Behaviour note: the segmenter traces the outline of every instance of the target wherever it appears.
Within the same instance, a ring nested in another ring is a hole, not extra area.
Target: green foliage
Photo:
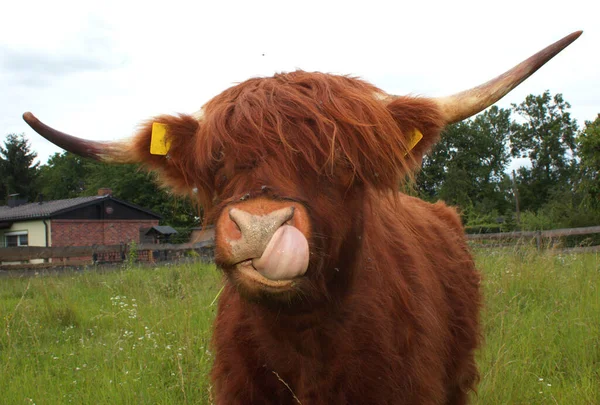
[[[72,198],[80,196],[85,190],[85,179],[90,175],[90,170],[87,164],[87,160],[71,153],[67,152],[56,153],[50,157],[46,165],[41,166],[39,171],[40,185],[40,191],[45,200],[55,200]]]
[[[529,95],[520,105],[513,105],[514,110],[518,113],[523,121],[514,123],[511,138],[511,152],[514,157],[528,157],[531,162],[531,169],[521,168],[519,172],[519,192],[522,197],[521,209],[536,211],[549,200],[550,195],[556,190],[566,190],[571,189],[576,165],[575,161],[577,124],[572,120],[568,111],[570,104],[564,100],[561,94],[556,94],[553,98],[547,90],[540,96]]]
[[[588,204],[595,208],[600,208],[600,180],[599,176],[600,170],[600,113],[593,122],[587,121],[584,128],[579,134],[577,141],[579,150],[580,166],[580,170],[579,174],[580,178],[579,191],[583,193],[586,198],[583,204]]]
[[[459,206],[464,212],[468,210],[475,211],[479,214],[489,214],[493,212],[504,212],[512,207],[509,192],[510,182],[506,175],[505,170],[510,158],[507,147],[507,141],[511,133],[510,110],[500,109],[494,106],[472,120],[467,120],[448,126],[443,133],[440,141],[424,159],[422,171],[417,175],[417,187],[420,195],[426,199],[432,200],[441,199],[450,204]]]
[[[530,211],[526,211],[521,214],[521,226],[522,230],[545,230],[563,228],[572,228],[596,225],[600,224],[600,211],[584,203],[582,199],[582,195],[568,191],[559,191],[552,192],[549,202],[545,204],[536,212]]]
[[[138,250],[137,252],[138,247],[137,243],[134,241],[132,241],[128,244],[126,260],[124,265],[128,268],[132,268],[136,264],[138,257]]]
[[[0,147],[0,204],[5,204],[10,194],[18,194],[17,199],[25,199],[29,201],[35,201],[38,195],[37,186],[37,175],[39,163],[33,163],[38,154],[31,151],[30,143],[23,134],[8,134],[4,142],[4,147]]]
[[[506,221],[503,215],[502,217],[495,209],[488,213],[481,213],[477,211],[471,206],[462,212],[466,224],[465,229],[466,233],[472,234],[495,233],[503,232],[512,230],[512,223]]]
[[[535,212],[530,211],[526,211],[521,213],[520,220],[520,226],[521,230],[526,231],[532,231],[554,229],[558,229],[563,227],[561,226],[557,227],[552,217],[543,211]]]

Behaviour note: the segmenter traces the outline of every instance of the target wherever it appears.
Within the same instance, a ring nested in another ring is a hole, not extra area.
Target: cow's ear
[[[183,115],[172,116],[166,115],[159,116],[142,124],[139,130],[135,136],[126,140],[109,142],[94,141],[81,138],[59,131],[43,123],[30,112],[23,113],[23,119],[38,133],[54,144],[74,154],[106,163],[141,163],[158,172],[162,181],[176,192],[186,194],[192,191],[197,186],[194,178],[196,138],[199,129],[201,116]]]
[[[160,178],[163,183],[178,193],[188,193],[196,186],[194,177],[195,169],[195,154],[196,138],[200,124],[197,118],[191,115],[182,114],[177,116],[167,115],[161,115],[143,123],[131,142],[129,146],[133,161],[140,162],[149,168],[158,172]]]
[[[445,124],[443,117],[439,108],[436,103],[426,98],[410,97],[398,97],[387,104],[387,108],[399,126],[403,137],[403,142],[409,149],[407,156],[412,163],[413,169],[420,167],[423,157],[440,138],[440,134]]]

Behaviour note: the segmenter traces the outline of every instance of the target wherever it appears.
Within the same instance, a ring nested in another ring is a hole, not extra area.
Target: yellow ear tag
[[[151,142],[150,149],[150,153],[156,155],[167,155],[171,145],[171,141],[166,138],[167,129],[167,125],[160,123],[154,122],[152,126]]]
[[[409,141],[408,145],[407,146],[407,150],[406,154],[408,154],[420,141],[423,137],[422,133],[417,129],[415,129],[414,132],[413,136]]]

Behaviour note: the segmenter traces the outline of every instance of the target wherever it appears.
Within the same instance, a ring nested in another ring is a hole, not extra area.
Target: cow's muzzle
[[[218,243],[223,243],[228,256],[227,261],[234,264],[236,268],[242,275],[262,284],[273,287],[287,285],[291,281],[305,274],[309,264],[309,247],[306,235],[297,227],[306,228],[307,219],[304,211],[288,203],[283,208],[268,210],[259,202],[254,204],[251,202],[231,208],[221,216],[218,225],[221,234]]]

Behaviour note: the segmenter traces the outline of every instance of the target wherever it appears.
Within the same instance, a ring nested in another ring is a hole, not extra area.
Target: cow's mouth
[[[276,290],[287,289],[293,286],[296,279],[283,279],[273,280],[266,277],[262,274],[254,267],[252,259],[248,259],[235,265],[235,269],[237,270],[240,281],[257,285],[261,287]]]
[[[271,289],[279,289],[291,287],[295,281],[306,273],[309,262],[309,248],[307,238],[296,228],[289,225],[283,225],[272,236],[259,257],[247,257],[235,264],[239,280],[244,283]]]

